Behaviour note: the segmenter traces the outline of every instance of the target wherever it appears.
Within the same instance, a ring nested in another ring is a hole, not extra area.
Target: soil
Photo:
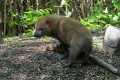
[[[103,68],[99,66],[94,64],[92,65],[81,66],[81,64],[75,64],[75,67],[70,68],[66,67],[63,67],[67,60],[68,59],[65,59],[61,60],[61,59],[63,56],[64,55],[54,51],[54,48],[60,43],[56,40],[51,38],[43,39],[45,38],[41,39],[23,37],[14,37],[10,39],[6,39],[4,43],[2,44],[0,44],[0,80],[120,80],[120,77],[119,77]],[[100,36],[94,36],[94,50],[96,50],[97,51],[93,54],[96,55],[107,62],[113,65],[117,68],[120,69],[120,56],[112,54],[108,54],[103,51],[102,44],[102,37]]]

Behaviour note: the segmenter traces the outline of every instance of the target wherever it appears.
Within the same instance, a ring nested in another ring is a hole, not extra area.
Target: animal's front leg
[[[68,51],[69,46],[68,45],[61,42],[61,44],[56,47],[55,50],[57,52],[64,55],[61,59],[62,60],[68,57],[69,56],[68,52],[69,54],[69,49]]]

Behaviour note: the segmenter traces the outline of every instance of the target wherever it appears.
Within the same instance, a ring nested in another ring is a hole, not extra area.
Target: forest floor
[[[4,44],[0,44],[0,80],[120,80],[120,77],[117,76],[103,68],[97,65],[90,65],[82,66],[79,64],[75,64],[75,67],[70,68],[66,67],[63,67],[67,59],[65,59],[61,60],[62,55],[58,53],[53,51],[53,48],[56,47],[56,46],[58,42],[55,40],[51,38],[44,39],[39,39],[23,37],[12,37],[14,38],[9,38],[5,39],[5,43]],[[120,56],[112,55],[104,53],[103,49],[102,48],[102,37],[100,36],[96,36],[98,37],[94,37],[94,49],[97,51],[93,54],[96,55],[102,59],[120,69]],[[51,40],[48,40],[49,39]]]

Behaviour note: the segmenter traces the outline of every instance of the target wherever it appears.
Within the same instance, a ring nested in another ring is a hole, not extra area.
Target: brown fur
[[[38,30],[46,25],[48,26],[50,32],[62,42],[60,43],[63,43],[70,46],[69,51],[69,65],[71,65],[75,62],[78,57],[78,56],[82,58],[84,54],[84,56],[85,56],[90,54],[92,50],[92,37],[90,31],[82,25],[77,21],[73,19],[64,17],[62,16],[49,16],[47,17],[43,17],[38,20],[39,21],[36,26],[36,30]]]
[[[93,55],[92,53],[91,55],[92,51],[92,36],[90,31],[85,27],[77,21],[71,18],[67,18],[63,16],[48,16],[44,17],[41,17],[36,24],[35,29],[35,31],[34,36],[36,37],[40,37],[46,34],[49,35],[51,35],[59,40],[64,47],[65,45],[64,49],[68,49],[69,53],[69,57],[68,55],[69,60],[68,65],[70,66],[78,60],[76,59],[80,59],[82,61],[89,61],[88,58],[93,60],[97,63],[103,67],[104,67],[110,71],[118,75],[120,75],[120,74],[119,70],[115,68],[111,65],[107,63],[98,57]]]

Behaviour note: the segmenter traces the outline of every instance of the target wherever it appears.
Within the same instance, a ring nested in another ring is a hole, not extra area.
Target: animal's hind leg
[[[78,55],[80,54],[79,51],[80,53],[80,48],[79,48],[76,46],[71,46],[73,47],[69,48],[69,53],[68,62],[67,66],[71,67],[74,63],[76,63]]]

